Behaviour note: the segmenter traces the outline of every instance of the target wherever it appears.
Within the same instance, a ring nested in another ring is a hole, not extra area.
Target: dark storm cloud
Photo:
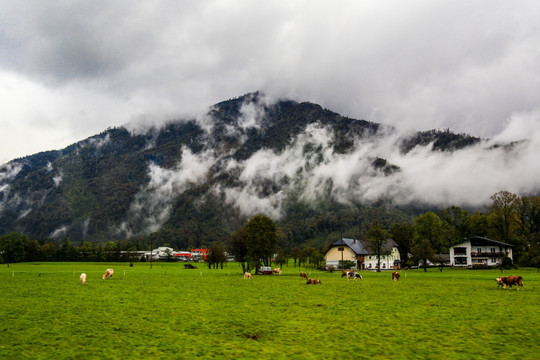
[[[349,116],[394,125],[404,129],[446,128],[483,137],[494,136],[502,131],[513,114],[537,111],[540,88],[540,26],[537,20],[540,4],[536,1],[480,1],[461,4],[451,1],[343,1],[332,3],[325,1],[141,1],[85,1],[31,1],[4,1],[0,7],[0,52],[0,92],[5,102],[0,125],[10,133],[3,138],[0,159],[6,161],[15,156],[63,146],[113,126],[135,119],[150,119],[155,123],[189,113],[200,112],[213,103],[256,90],[261,90],[274,97],[291,97],[303,101],[308,100]],[[23,149],[22,136],[31,136],[32,129],[40,129],[40,134]]]

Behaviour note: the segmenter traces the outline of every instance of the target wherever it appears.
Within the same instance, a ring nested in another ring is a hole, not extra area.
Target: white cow
[[[81,285],[84,285],[86,282],[86,274],[84,273],[83,272],[80,276]]]

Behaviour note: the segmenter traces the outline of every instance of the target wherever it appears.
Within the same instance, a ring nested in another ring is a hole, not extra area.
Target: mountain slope
[[[411,214],[403,209],[426,201],[405,196],[408,185],[403,177],[403,168],[391,159],[405,159],[416,151],[451,153],[478,145],[481,140],[464,134],[457,135],[447,131],[432,131],[400,136],[394,129],[363,120],[350,119],[311,103],[283,100],[271,103],[261,93],[253,93],[213,105],[205,116],[168,122],[163,128],[144,131],[130,131],[123,127],[110,129],[59,151],[50,151],[11,161],[0,168],[0,234],[16,231],[38,238],[85,240],[98,242],[143,236],[154,236],[158,242],[182,247],[203,245],[215,240],[223,240],[240,227],[250,215],[261,212],[268,214],[279,222],[283,240],[293,244],[304,243],[321,244],[325,234],[352,231],[361,232],[374,221],[406,220]]]

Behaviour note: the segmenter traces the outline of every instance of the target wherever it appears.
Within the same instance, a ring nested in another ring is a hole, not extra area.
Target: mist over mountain
[[[102,242],[113,240],[150,236],[176,247],[201,246],[216,240],[225,240],[252,215],[263,212],[279,223],[283,238],[290,243],[322,244],[327,235],[348,232],[361,235],[373,222],[407,221],[420,210],[443,208],[453,205],[479,209],[489,202],[490,195],[501,190],[532,194],[540,190],[536,157],[540,149],[537,133],[533,131],[517,141],[510,134],[522,121],[520,129],[528,122],[525,116],[513,119],[505,131],[493,139],[482,139],[466,134],[456,134],[447,129],[402,134],[398,129],[367,121],[348,118],[314,104],[283,99],[273,100],[258,92],[217,103],[203,116],[173,120],[160,126],[137,123],[110,129],[58,151],[49,151],[14,160],[0,167],[0,235],[15,231],[34,237]]]

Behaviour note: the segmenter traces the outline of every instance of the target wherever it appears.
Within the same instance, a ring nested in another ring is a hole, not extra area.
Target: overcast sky
[[[403,129],[445,128],[483,137],[505,136],[509,138],[528,135],[526,129],[536,131],[540,126],[540,1],[391,1],[267,1],[200,1],[43,1],[5,0],[0,5],[0,163],[42,151],[62,148],[108,128],[132,122],[157,122],[204,111],[209,105],[259,89],[274,98],[283,97],[314,102],[347,116],[393,125]],[[527,129],[519,127],[521,117],[527,118]]]

